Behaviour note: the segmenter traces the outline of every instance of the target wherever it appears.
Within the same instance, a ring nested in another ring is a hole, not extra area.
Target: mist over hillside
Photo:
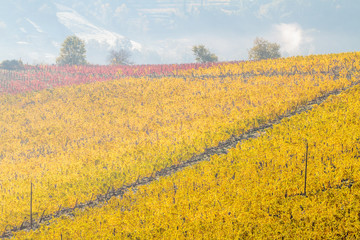
[[[247,52],[256,36],[280,43],[283,56],[303,55],[323,53],[357,51],[360,33],[354,30],[359,20],[360,1],[318,0],[320,1],[300,0],[293,1],[279,0],[268,1],[252,0],[235,1],[231,0],[177,0],[173,1],[149,0],[134,1],[128,0],[79,1],[63,0],[52,2],[41,0],[15,0],[2,3],[0,18],[0,61],[7,59],[21,59],[25,62],[32,64],[44,63],[53,64],[58,56],[61,44],[67,36],[74,34],[86,41],[87,59],[92,64],[105,64],[110,49],[126,48],[132,51],[133,59],[136,64],[194,62],[191,47],[196,44],[203,44],[216,53],[221,61],[247,59]]]

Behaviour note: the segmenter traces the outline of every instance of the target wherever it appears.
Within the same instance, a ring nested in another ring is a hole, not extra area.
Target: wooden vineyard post
[[[31,181],[31,187],[30,191],[31,189],[30,194],[30,228],[32,229],[33,224],[32,211],[32,196],[33,192],[32,190],[33,184]]]
[[[305,172],[304,187],[304,196],[308,195],[306,194],[307,178],[307,172],[308,156],[308,143],[306,140],[306,147],[305,162]]]

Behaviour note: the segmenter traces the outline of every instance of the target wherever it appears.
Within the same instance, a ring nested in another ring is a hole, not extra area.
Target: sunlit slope
[[[297,74],[304,75],[319,74],[319,73],[331,75],[337,77],[340,75],[349,77],[354,74],[358,76],[359,64],[357,60],[359,52],[353,53],[346,53],[322,55],[301,56],[278,59],[271,59],[264,61],[249,61],[237,63],[238,62],[214,66],[206,68],[199,68],[191,70],[186,70],[184,69],[177,71],[177,75],[194,76],[202,76],[211,77],[235,75],[246,76],[265,75],[269,76],[278,75],[292,75]]]
[[[243,142],[223,157],[214,156],[210,162],[204,162],[170,176],[138,188],[136,192],[131,191],[125,194],[122,199],[112,198],[109,205],[77,212],[74,217],[65,217],[51,221],[49,226],[43,225],[40,229],[26,233],[18,233],[17,238],[49,239],[130,239],[294,239],[340,239],[345,238],[356,239],[360,237],[360,221],[359,217],[360,207],[360,131],[360,88],[358,86],[335,97],[309,111],[284,120],[259,138]],[[306,145],[308,146],[307,189],[304,197]]]
[[[356,53],[317,56],[319,64],[336,63],[342,71],[336,75],[319,71],[309,74],[300,73],[245,76],[217,76],[216,72],[210,77],[195,77],[129,78],[67,87],[15,95],[4,95],[0,97],[0,230],[13,225],[20,225],[25,219],[29,220],[30,183],[34,182],[33,209],[34,218],[38,219],[42,213],[48,214],[56,211],[62,207],[72,207],[77,203],[92,199],[112,187],[118,188],[141,177],[149,176],[164,167],[184,161],[208,147],[213,146],[235,134],[239,134],[253,127],[258,126],[274,118],[332,90],[346,87],[359,80],[356,66],[359,66],[360,56]],[[273,65],[275,60],[254,62],[254,71],[262,66]],[[316,56],[312,56],[301,61],[300,66],[312,65]],[[244,66],[240,63],[231,65],[230,69],[235,72]],[[285,64],[287,59],[279,59],[279,64]],[[244,63],[250,70],[249,63]]]

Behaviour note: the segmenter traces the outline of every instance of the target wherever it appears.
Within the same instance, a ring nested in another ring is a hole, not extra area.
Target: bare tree
[[[123,49],[121,49],[117,51],[115,50],[111,50],[109,55],[108,60],[112,65],[129,65],[133,64],[130,60],[131,56],[131,52],[129,50]]]

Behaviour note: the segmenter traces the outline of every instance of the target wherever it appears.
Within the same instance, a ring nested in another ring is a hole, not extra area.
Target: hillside
[[[204,162],[170,176],[140,187],[134,188],[118,198],[113,197],[104,207],[75,211],[73,217],[65,217],[52,221],[49,226],[44,225],[34,232],[19,234],[17,238],[45,239],[49,238],[78,239],[205,239],[276,239],[280,238],[291,239],[329,239],[348,238],[355,239],[359,237],[359,200],[360,195],[359,180],[360,135],[358,131],[360,124],[359,118],[360,108],[360,87],[355,88],[329,100],[311,111],[284,120],[259,138],[243,142],[223,156],[213,156],[209,162]],[[305,160],[308,161],[307,189],[304,193]]]
[[[310,102],[322,96],[351,87],[359,82],[359,53],[344,53],[253,62],[225,63],[213,66],[178,69],[164,74],[155,74],[145,71],[139,75],[119,73],[118,69],[101,81],[87,81],[96,75],[91,71],[73,72],[66,83],[39,88],[35,91],[11,91],[0,96],[0,154],[1,212],[0,229],[4,229],[3,236],[15,235],[21,238],[44,238],[61,236],[67,238],[107,238],[111,235],[132,238],[148,236],[155,238],[171,236],[194,238],[206,233],[210,239],[229,232],[228,238],[265,236],[276,228],[292,231],[288,225],[278,223],[276,219],[292,215],[280,203],[299,204],[299,200],[313,205],[311,196],[322,196],[330,191],[345,191],[356,186],[356,162],[351,160],[358,156],[357,124],[358,88],[354,88],[307,113],[288,118],[258,139],[245,141],[222,157],[213,156],[210,160],[165,178],[156,173],[172,166],[181,164],[235,136],[240,136],[252,129],[264,126],[304,107]],[[55,214],[96,200],[99,207],[106,203],[98,200],[126,186],[157,175],[159,180],[119,195],[123,198],[111,198],[109,204],[101,208],[86,208],[72,213],[72,217]],[[302,198],[303,178],[303,159],[306,142],[309,147],[309,154],[316,164],[309,166],[308,198]],[[32,204],[33,226],[36,231],[18,232],[21,228],[26,229],[30,227],[29,215],[30,187],[33,183]],[[49,78],[37,79],[29,77],[25,80],[31,87],[33,82],[49,82]],[[307,223],[298,218],[293,231]],[[262,225],[267,228],[255,232],[254,227]],[[333,127],[334,119],[341,127]],[[341,128],[341,133],[330,132]],[[284,237],[296,236],[291,232]],[[225,223],[222,229],[219,220]],[[264,219],[270,220],[267,226]]]

